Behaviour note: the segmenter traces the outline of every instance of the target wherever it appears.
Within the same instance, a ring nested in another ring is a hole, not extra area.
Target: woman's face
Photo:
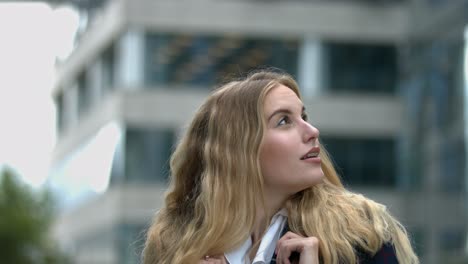
[[[279,85],[268,92],[265,99],[264,108],[264,113],[267,125],[265,129],[263,142],[260,148],[260,162],[265,184],[265,195],[281,195],[286,197],[312,186],[320,182],[324,176],[321,166],[321,160],[318,156],[319,151],[319,143],[318,139],[319,133],[318,129],[307,122],[307,118],[303,104],[296,94],[289,88],[283,85]]]

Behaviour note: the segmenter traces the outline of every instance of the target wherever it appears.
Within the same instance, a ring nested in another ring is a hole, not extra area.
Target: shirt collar
[[[283,208],[273,216],[269,226],[261,241],[255,257],[252,263],[255,264],[266,263],[270,263],[272,257],[275,249],[277,240],[279,240],[282,231],[287,220],[287,210]],[[252,242],[249,236],[242,245],[236,249],[224,254],[229,264],[236,264],[249,263],[250,259],[249,260],[248,252],[252,246]]]

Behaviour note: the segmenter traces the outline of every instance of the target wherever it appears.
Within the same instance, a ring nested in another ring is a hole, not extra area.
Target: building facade
[[[50,183],[63,197],[64,210],[55,227],[55,233],[78,263],[138,263],[144,239],[144,232],[161,204],[169,173],[168,160],[174,145],[202,101],[217,84],[260,67],[275,67],[287,71],[298,79],[311,122],[320,129],[322,142],[331,153],[347,186],[385,204],[407,227],[423,263],[460,263],[465,255],[467,226],[466,115],[467,88],[465,27],[467,22],[468,1],[389,0],[385,1],[319,1],[193,0],[189,1],[109,0],[87,9],[88,26],[79,36],[75,50],[68,59],[58,65],[58,76],[53,95],[57,108],[58,142],[54,152]]]

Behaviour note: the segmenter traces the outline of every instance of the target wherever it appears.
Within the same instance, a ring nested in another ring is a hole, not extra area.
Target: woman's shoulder
[[[399,263],[397,258],[395,249],[392,243],[384,243],[380,249],[374,254],[373,255],[362,251],[359,251],[358,255],[360,264],[397,264]]]
[[[355,233],[359,237],[364,237],[369,238],[369,234],[374,237],[364,243],[374,249],[370,251],[360,250],[356,250],[359,258],[359,264],[395,264],[399,263],[397,257],[395,245],[391,242],[395,238],[402,237],[398,234],[402,232],[406,235],[404,228],[399,222],[388,210],[386,206],[364,195],[350,192],[345,192],[345,196],[348,198],[350,208],[347,211],[355,212],[352,214],[360,220],[361,227],[368,231]],[[350,228],[350,232],[354,232],[351,230],[362,230],[359,228]],[[360,243],[355,244],[358,248]],[[356,224],[359,222],[353,222]],[[379,249],[379,244],[381,245]]]

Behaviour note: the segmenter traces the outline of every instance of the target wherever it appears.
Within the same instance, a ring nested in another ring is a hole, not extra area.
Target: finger
[[[300,255],[299,263],[302,264],[306,264],[319,263],[319,239],[315,237],[308,237],[303,241],[302,245],[302,249]]]
[[[283,244],[284,246],[286,241],[293,239],[299,239],[304,237],[290,231],[289,231],[281,237],[278,241],[276,246],[275,251],[277,255],[277,259],[278,263],[290,264],[289,256],[290,257],[292,253],[292,252],[285,248],[284,250],[280,250]]]
[[[319,240],[315,237],[306,237],[308,238],[301,237],[293,238],[279,242],[279,247],[277,257],[280,263],[289,263],[292,261],[291,257],[297,254],[293,254],[295,251],[298,254],[294,261],[300,261],[300,263],[318,263]]]
[[[283,243],[287,240],[288,240],[296,238],[304,238],[304,237],[294,233],[290,231],[289,231],[281,237],[277,242],[277,244],[275,248],[275,251],[278,255],[278,251],[279,245]]]
[[[288,258],[284,258],[283,254],[284,254],[281,250],[278,252],[277,259],[277,264],[291,264]]]
[[[296,252],[300,253],[302,249],[302,244],[304,239],[306,239],[307,238],[300,237],[296,237],[294,238],[290,238],[286,240],[283,240],[278,242],[278,246],[277,259],[279,259],[281,264],[282,263],[289,263],[292,261],[291,258],[292,257],[294,252]]]
[[[282,239],[300,238],[302,238],[304,237],[300,235],[292,232],[290,231],[288,231],[288,232],[284,234],[281,238]]]

